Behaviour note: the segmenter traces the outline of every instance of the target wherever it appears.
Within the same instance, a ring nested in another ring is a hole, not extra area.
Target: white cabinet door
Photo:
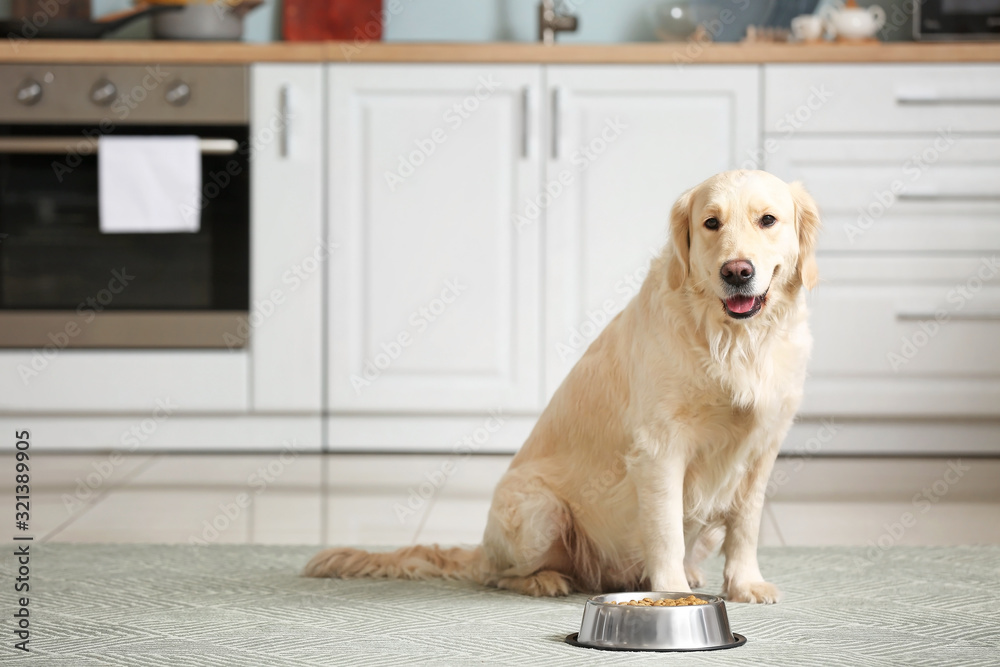
[[[461,412],[497,408],[530,411],[540,408],[540,309],[539,228],[518,230],[513,223],[514,213],[537,195],[541,166],[538,114],[541,68],[534,66],[402,65],[329,65],[329,224],[331,241],[337,244],[329,274],[329,408],[336,412],[378,411]]]
[[[251,210],[252,275],[248,341],[252,360],[251,408],[258,412],[319,412],[322,407],[322,299],[324,267],[331,252],[323,231],[323,73],[321,65],[296,64],[292,65],[260,64],[252,67],[251,90],[252,203]]]
[[[546,327],[547,393],[551,394],[610,318],[636,294],[652,258],[666,244],[669,209],[679,194],[717,172],[740,167],[757,168],[759,68],[748,66],[703,66],[680,69],[674,66],[560,66],[547,68],[548,120],[546,191],[538,208],[527,210],[518,222],[524,229],[542,219],[547,227],[546,245],[547,311]]]

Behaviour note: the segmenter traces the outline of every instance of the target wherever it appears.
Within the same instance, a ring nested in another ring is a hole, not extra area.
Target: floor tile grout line
[[[412,539],[411,544],[418,544],[422,533],[432,512],[435,508],[440,496],[446,493],[447,490],[455,478],[455,471],[447,476],[444,483],[441,486],[432,496],[429,502],[427,509],[421,517],[417,528]],[[447,460],[451,459],[453,455],[448,455]],[[462,468],[459,465],[459,470]]]
[[[81,518],[99,504],[112,492],[125,486],[130,481],[150,467],[154,462],[160,458],[161,454],[152,454],[147,460],[137,465],[135,469],[128,474],[119,482],[110,486],[101,492],[93,499],[85,504],[84,508],[76,514],[72,514],[59,525],[40,538],[39,542],[44,544]]]
[[[329,504],[331,496],[329,485],[330,474],[329,467],[332,463],[329,456],[324,456],[321,460],[319,500],[320,500],[320,513],[319,511],[320,529],[319,536],[321,545],[327,545],[329,536]]]
[[[779,540],[780,546],[784,547],[787,546],[785,539],[778,523],[776,515],[773,510],[773,505],[769,502],[765,507],[765,509],[767,514],[770,519]]]
[[[416,530],[411,540],[411,544],[417,544],[421,534],[429,518],[431,513],[435,507],[439,496],[447,485],[447,481],[437,493],[433,494],[429,502],[426,510],[421,517]]]
[[[247,515],[246,536],[246,544],[255,545],[255,533],[254,529],[255,521],[255,503],[251,502],[248,507]]]

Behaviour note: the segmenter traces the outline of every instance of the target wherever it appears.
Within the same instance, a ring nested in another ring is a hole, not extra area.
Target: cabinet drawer
[[[246,413],[249,409],[249,382],[250,356],[246,351],[232,352],[221,350],[127,350],[55,349],[55,355],[47,348],[43,350],[0,350],[0,413],[118,413],[149,415],[156,411],[157,424],[171,414],[214,413]],[[114,446],[118,442],[106,442],[103,446]]]
[[[799,133],[930,132],[951,127],[955,132],[994,132],[1000,130],[1000,66],[974,64],[952,65],[811,65],[765,66],[765,132],[786,135]]]
[[[810,297],[811,327],[815,341],[810,375],[827,377],[944,378],[1000,378],[1000,350],[995,343],[1000,337],[1000,263],[995,257],[941,258],[913,256],[866,260],[827,258],[820,261],[821,284]]]
[[[972,138],[944,134],[918,138],[871,139],[795,138],[774,143],[766,168],[785,180],[802,180],[820,206],[824,224],[819,246],[821,251],[928,252],[984,252],[1000,249],[1000,139]]]

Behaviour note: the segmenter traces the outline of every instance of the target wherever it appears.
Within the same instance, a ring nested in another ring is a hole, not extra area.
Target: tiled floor
[[[508,456],[340,455],[134,455],[120,459],[105,455],[35,455],[31,459],[31,533],[43,541],[404,545],[416,542],[476,543],[481,536],[492,491],[509,462]],[[781,458],[773,476],[760,537],[763,545],[859,545],[1000,543],[1000,460],[892,459],[810,459]],[[13,457],[7,454],[0,463],[0,492],[13,503]]]

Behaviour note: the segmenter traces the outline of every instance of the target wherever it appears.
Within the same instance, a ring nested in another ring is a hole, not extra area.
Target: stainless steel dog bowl
[[[580,632],[567,637],[566,641],[574,645],[595,649],[637,651],[698,651],[724,649],[744,645],[746,638],[731,631],[724,601],[718,596],[695,594],[709,604],[686,606],[629,606],[612,603],[647,598],[654,600],[685,598],[690,593],[656,592],[636,592],[604,594],[590,598],[585,605]]]

